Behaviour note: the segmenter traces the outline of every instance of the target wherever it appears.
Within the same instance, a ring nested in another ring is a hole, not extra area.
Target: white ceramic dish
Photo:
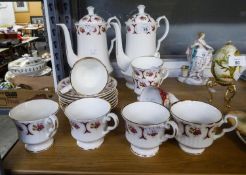
[[[137,57],[139,58],[135,58],[131,63],[131,64],[133,71],[134,88],[134,92],[139,95],[140,95],[143,89],[144,88],[150,86],[159,87],[166,78],[168,77],[169,71],[163,67],[163,62],[160,58],[152,57]]]
[[[77,93],[87,95],[91,95],[100,93],[105,87],[108,81],[108,73],[106,67],[98,60],[94,58],[88,58],[90,57],[86,58],[83,58],[77,61],[74,65],[71,71],[70,79],[71,83],[72,86]]]
[[[35,76],[33,77],[38,76],[36,77],[48,75],[51,73],[52,69],[50,67],[46,66],[45,68],[36,74],[29,74],[26,76]],[[9,82],[11,78],[13,78],[17,75],[15,74],[10,71],[8,71],[5,75],[5,81],[8,81]]]
[[[163,105],[168,108],[170,108],[171,104],[175,103],[175,102],[179,101],[172,93],[168,92],[166,92],[160,88],[150,86],[143,89],[139,97],[138,98],[139,101],[148,102],[154,102]]]
[[[77,92],[73,89],[70,89],[70,90],[64,93],[63,91],[68,88],[69,85],[70,87],[70,78],[68,77],[62,80],[58,83],[57,91],[59,96],[68,97],[72,99],[75,98],[92,97],[102,97],[106,96],[116,89],[117,85],[117,81],[113,77],[109,76],[109,81],[107,83],[105,88],[100,93],[92,95],[84,95],[76,93]]]
[[[179,128],[179,132],[175,138],[179,143],[180,148],[184,151],[191,154],[201,154],[208,146],[212,145],[213,141],[223,136],[227,132],[234,130],[237,126],[237,117],[230,115],[226,115],[223,119],[222,113],[218,109],[211,105],[200,101],[194,101],[187,100],[183,101],[178,101],[172,105],[170,111],[174,119],[178,124]],[[228,119],[234,120],[234,124],[229,128],[223,128],[220,134],[215,132],[215,129],[219,127],[223,124],[228,122]]]
[[[85,98],[74,102],[65,108],[65,114],[68,118],[72,127],[71,132],[72,137],[77,140],[77,145],[82,148],[86,150],[94,149],[100,147],[104,140],[104,136],[110,131],[115,129],[118,125],[119,121],[117,116],[113,113],[110,113],[111,108],[110,104],[106,101],[99,98]],[[114,124],[113,126],[108,126],[108,122],[113,118]]]
[[[9,116],[14,122],[17,128],[19,139],[25,144],[25,148],[29,151],[34,152],[38,152],[46,150],[52,145],[54,141],[53,137],[57,131],[58,125],[58,120],[55,115],[59,108],[57,103],[51,100],[41,99],[37,100],[33,100],[22,103],[10,110]]]
[[[130,104],[123,108],[122,112],[121,112],[126,124],[126,130],[125,135],[127,140],[130,142],[133,153],[139,156],[144,157],[149,157],[153,156],[157,153],[159,149],[159,145],[164,142],[170,138],[174,138],[178,130],[177,124],[173,121],[169,121],[170,115],[169,111],[163,106],[156,103],[150,102],[136,102]],[[165,133],[165,130],[171,128],[173,129],[173,133],[170,135]]]
[[[46,66],[46,61],[39,57],[31,57],[28,55],[23,55],[23,58],[20,58],[9,63],[8,66],[8,70],[17,75],[32,75],[37,74],[43,70]]]

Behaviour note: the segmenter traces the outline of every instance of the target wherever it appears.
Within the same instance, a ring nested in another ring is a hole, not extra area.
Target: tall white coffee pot
[[[80,19],[79,22],[75,23],[77,35],[77,41],[78,55],[75,55],[72,48],[70,35],[68,30],[65,24],[56,24],[62,28],[64,33],[66,46],[67,56],[68,63],[70,67],[73,67],[74,63],[79,59],[85,57],[94,57],[100,60],[106,67],[110,74],[113,70],[109,60],[109,56],[112,50],[113,46],[113,40],[111,41],[111,45],[109,50],[108,51],[106,32],[109,27],[109,23],[114,19],[115,20],[119,23],[117,17],[110,17],[106,23],[103,18],[94,13],[94,7],[89,6],[88,8],[87,6],[88,14]]]
[[[116,56],[118,65],[122,71],[127,75],[131,76],[132,72],[130,64],[133,59],[137,57],[146,56],[153,56],[160,57],[159,51],[161,42],[165,39],[169,31],[169,24],[168,19],[164,16],[159,17],[155,20],[148,14],[144,12],[145,6],[140,4],[138,7],[138,13],[129,18],[126,22],[126,49],[124,54],[122,45],[121,28],[118,23],[111,22],[110,24],[114,27],[116,35]],[[160,21],[163,19],[165,22],[165,29],[164,33],[161,38],[156,41],[156,32],[158,27],[160,27]]]

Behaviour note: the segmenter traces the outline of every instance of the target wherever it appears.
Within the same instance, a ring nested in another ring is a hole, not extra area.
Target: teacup
[[[163,89],[155,87],[147,87],[143,89],[138,99],[138,101],[142,101],[153,102],[163,105],[169,109],[171,104],[172,104],[177,101],[179,101],[173,94],[169,92],[165,92]]]
[[[113,113],[109,113],[111,108],[110,104],[105,100],[98,98],[84,98],[71,103],[65,109],[65,114],[68,118],[71,126],[71,134],[73,138],[77,140],[77,145],[85,150],[95,149],[101,146],[104,140],[104,136],[110,131],[114,129],[118,126],[119,121],[117,116]],[[108,126],[108,123],[112,118],[115,124],[112,126]]]
[[[59,108],[57,103],[51,100],[43,99],[39,99],[37,100],[33,100],[22,103],[10,110],[9,116],[14,122],[17,128],[19,139],[25,144],[25,148],[29,151],[34,152],[39,152],[47,149],[52,145],[54,141],[53,137],[57,131],[58,125],[58,120],[55,115]]]
[[[126,129],[125,133],[126,139],[130,142],[133,153],[139,156],[144,157],[151,157],[155,155],[158,151],[160,145],[168,139],[175,137],[178,130],[177,124],[173,121],[169,121],[170,117],[169,111],[163,106],[159,104],[151,102],[135,102],[128,105],[122,109],[122,115],[125,121],[125,125]],[[168,129],[171,127],[173,131],[171,135],[166,134],[166,129]]]
[[[134,92],[138,95],[140,95],[143,89],[144,88],[150,86],[158,87],[162,84],[163,80],[167,78],[169,73],[169,71],[163,67],[163,62],[160,58],[152,57],[137,57],[139,58],[135,58],[131,63],[131,65],[133,69],[134,89]]]
[[[212,145],[213,141],[223,136],[225,132],[229,132],[233,130],[237,127],[237,117],[230,115],[226,115],[223,119],[222,113],[218,109],[211,105],[200,101],[194,101],[187,100],[183,101],[178,101],[172,105],[170,110],[172,115],[174,119],[177,123],[179,128],[179,132],[175,138],[179,143],[179,145],[183,151],[192,154],[201,154],[208,146]],[[233,125],[229,128],[223,128],[220,133],[215,133],[221,125],[228,122],[227,121],[229,118],[235,121]]]

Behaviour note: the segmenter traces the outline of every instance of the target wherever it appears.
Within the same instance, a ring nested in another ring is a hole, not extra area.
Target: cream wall
[[[16,23],[30,23],[30,16],[43,16],[42,11],[42,9],[41,2],[28,2],[29,10],[28,12],[15,12]]]

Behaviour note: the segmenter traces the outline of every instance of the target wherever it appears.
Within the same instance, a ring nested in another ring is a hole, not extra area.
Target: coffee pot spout
[[[72,48],[71,40],[69,32],[65,24],[57,24],[58,27],[59,25],[62,29],[64,33],[65,39],[66,52],[67,58],[68,63],[71,68],[73,67],[74,63],[78,60],[78,56],[76,55],[75,54]]]
[[[112,25],[114,28],[116,36],[116,55],[117,63],[121,70],[126,71],[129,69],[130,65],[132,60],[124,53],[122,44],[121,29],[121,28],[118,23],[112,22],[109,24]]]

